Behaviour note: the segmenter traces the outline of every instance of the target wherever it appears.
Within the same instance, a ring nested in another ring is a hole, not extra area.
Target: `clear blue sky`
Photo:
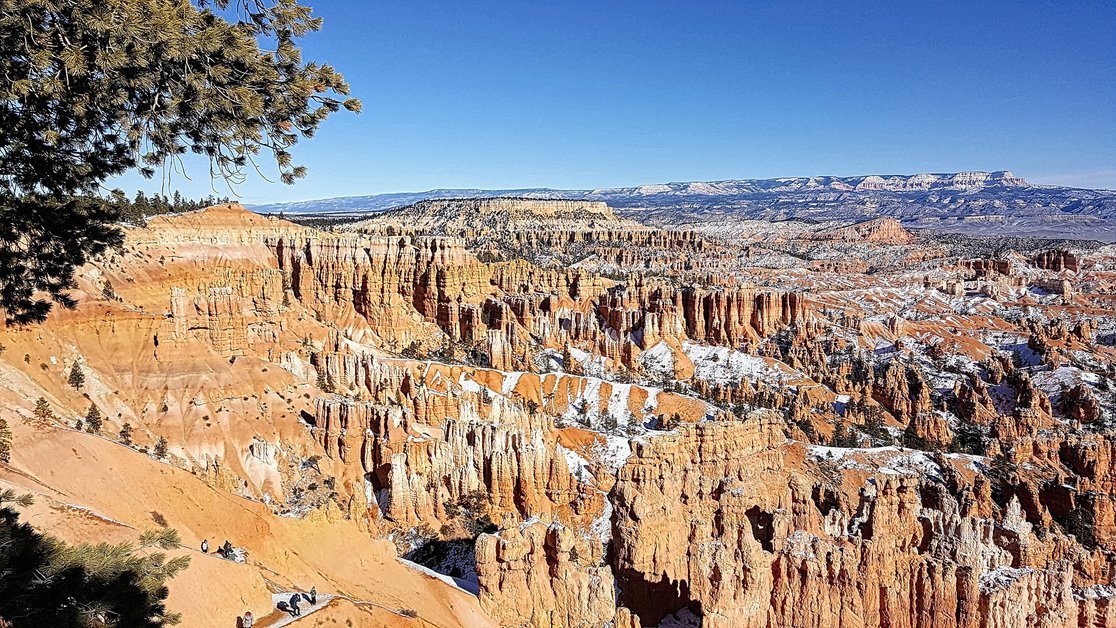
[[[1116,2],[1076,0],[1065,2],[607,2],[403,2],[306,0],[325,21],[324,30],[305,40],[305,58],[330,62],[347,77],[365,109],[359,116],[342,111],[328,121],[316,137],[295,147],[295,160],[308,166],[309,176],[292,187],[253,178],[237,188],[245,202],[255,203],[449,187],[524,187],[587,188],[687,180],[1009,169],[1033,182],[1116,189]],[[209,193],[208,169],[191,162],[189,181],[174,175],[171,187],[193,196]],[[112,183],[131,192],[140,186],[156,192],[161,184],[130,176]]]

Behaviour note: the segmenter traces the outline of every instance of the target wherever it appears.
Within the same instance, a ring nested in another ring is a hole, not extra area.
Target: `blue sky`
[[[1105,1],[1037,2],[606,2],[373,2],[306,0],[325,21],[324,30],[304,40],[305,58],[329,62],[345,75],[365,109],[359,116],[339,111],[314,138],[295,147],[296,161],[309,167],[309,176],[291,187],[254,177],[236,188],[245,202],[256,203],[448,187],[532,187],[587,188],[688,180],[1010,169],[1033,182],[1116,189],[1116,3]],[[207,166],[189,161],[187,178],[172,174],[171,188],[195,197],[211,192]],[[159,191],[162,182],[127,176],[110,184],[128,190]]]

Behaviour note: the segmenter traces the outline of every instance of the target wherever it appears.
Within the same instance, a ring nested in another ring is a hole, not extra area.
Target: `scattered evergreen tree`
[[[165,459],[168,453],[168,441],[164,436],[160,436],[153,450],[153,455],[158,459]]]
[[[33,0],[5,3],[0,15],[0,136],[0,304],[10,322],[26,323],[44,320],[53,303],[72,308],[73,271],[91,257],[122,243],[122,232],[113,225],[127,201],[120,192],[106,198],[98,196],[104,181],[134,169],[150,179],[160,167],[174,166],[187,151],[208,157],[212,172],[233,183],[242,182],[261,153],[273,156],[281,181],[290,184],[307,173],[304,167],[293,162],[291,150],[300,138],[310,138],[328,116],[343,107],[358,112],[360,101],[347,97],[348,85],[331,66],[303,60],[297,39],[321,28],[321,21],[295,0],[68,0],[64,2]]]
[[[1078,542],[1087,548],[1092,549],[1097,546],[1094,513],[1091,504],[1078,504],[1075,508],[1071,509],[1061,522],[1066,533],[1074,535]]]
[[[859,447],[859,440],[855,434],[848,429],[844,421],[837,421],[831,441],[831,446],[845,448],[854,448]]]
[[[915,429],[915,422],[912,420],[903,432],[902,441],[903,446],[922,451],[937,451],[941,449],[938,443],[932,442],[919,435]]]
[[[11,454],[12,444],[12,433],[6,420],[0,417],[0,462],[9,463]]]
[[[421,358],[422,352],[421,344],[417,341],[411,341],[400,353],[401,357],[412,359],[417,359]]]
[[[317,380],[317,387],[324,392],[332,394],[336,390],[332,380],[326,372],[323,365],[319,370]]]
[[[122,443],[130,447],[132,444],[133,429],[130,423],[125,422],[121,427],[119,437]]]
[[[37,423],[45,425],[53,422],[56,418],[47,401],[44,397],[38,397],[33,413]]]
[[[68,384],[76,390],[80,390],[84,386],[85,380],[85,375],[79,363],[75,361],[71,368],[68,378]]]
[[[970,420],[960,419],[949,447],[950,452],[955,453],[962,453],[980,455],[984,455],[985,451],[985,447],[983,441],[984,433],[980,426]]]
[[[85,422],[86,430],[90,433],[96,434],[99,433],[103,425],[103,418],[99,409],[96,405],[91,403],[87,411]]]
[[[874,445],[887,444],[891,444],[893,440],[891,433],[887,430],[884,424],[882,411],[879,406],[874,406],[863,405],[864,417],[864,421],[861,427],[861,431],[871,440]]]

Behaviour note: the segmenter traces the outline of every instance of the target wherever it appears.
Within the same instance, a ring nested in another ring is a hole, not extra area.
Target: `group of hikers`
[[[280,610],[288,613],[293,617],[301,616],[301,610],[298,606],[302,600],[306,600],[310,606],[315,606],[317,602],[316,586],[311,588],[309,593],[297,593],[292,594],[288,601],[279,601],[276,607]]]
[[[302,600],[306,600],[310,606],[315,606],[317,602],[317,596],[316,585],[307,593],[294,593],[288,600],[278,602],[276,606],[280,610],[288,613],[293,617],[301,616],[301,610],[299,606]],[[227,538],[215,552],[221,557],[230,560],[236,560],[235,549]],[[242,617],[238,617],[238,628],[252,628],[254,624],[254,618],[251,612],[247,611]],[[209,554],[209,544],[208,539],[203,539],[200,550],[205,554]]]
[[[302,611],[299,605],[304,600],[308,602],[311,607],[317,605],[317,596],[316,585],[307,593],[297,593],[292,594],[289,600],[282,600],[277,603],[276,608],[281,611],[288,613],[293,617],[301,617]],[[242,617],[238,617],[237,628],[253,628],[254,624],[254,617],[251,611],[247,611]]]
[[[216,551],[217,554],[223,558],[230,560],[236,560],[236,554],[234,548],[229,540],[226,539],[222,545]],[[208,539],[204,539],[201,545],[201,551],[205,554],[209,554],[209,546]]]

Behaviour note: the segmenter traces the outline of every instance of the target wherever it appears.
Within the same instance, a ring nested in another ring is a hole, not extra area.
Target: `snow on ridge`
[[[737,383],[746,377],[751,380],[759,380],[785,382],[788,378],[786,372],[774,367],[763,358],[721,346],[702,345],[685,341],[682,346],[684,352],[695,365],[695,377],[720,384]]]

